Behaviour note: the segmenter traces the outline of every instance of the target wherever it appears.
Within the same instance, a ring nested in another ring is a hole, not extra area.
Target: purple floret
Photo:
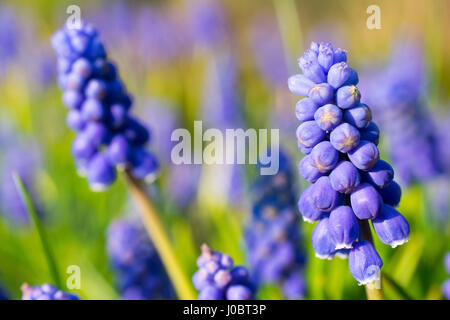
[[[230,256],[212,250],[204,243],[201,248],[202,253],[197,260],[197,265],[199,268],[195,273],[192,278],[194,286],[199,291],[198,300],[254,300],[254,289],[250,281],[249,274],[245,267],[241,266],[235,266]]]
[[[58,289],[58,288],[50,284],[46,284],[35,286],[31,286],[25,283],[21,286],[22,294],[22,300],[79,300],[79,297],[73,294],[68,293]]]

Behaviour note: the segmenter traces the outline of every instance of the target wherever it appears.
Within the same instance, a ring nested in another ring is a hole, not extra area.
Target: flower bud
[[[195,289],[200,290],[204,289],[206,286],[211,285],[213,281],[212,276],[212,275],[208,273],[205,269],[201,268],[202,269],[197,270],[192,277],[192,281],[195,288]]]
[[[86,81],[86,79],[78,74],[71,72],[73,73],[69,73],[66,77],[65,84],[65,89],[69,90],[70,91],[81,91]]]
[[[330,133],[330,141],[333,146],[339,151],[344,153],[348,152],[354,148],[359,144],[360,140],[360,135],[358,129],[351,125],[347,123],[342,123]]]
[[[71,150],[74,157],[78,159],[88,159],[94,155],[97,150],[97,145],[93,144],[91,139],[87,136],[85,132],[82,132],[78,134],[77,135],[73,141],[72,144]]]
[[[367,171],[363,172],[362,175],[364,180],[381,189],[385,187],[393,180],[394,176],[394,171],[390,164],[382,160],[378,160],[372,168]]]
[[[349,78],[350,76],[350,69],[346,62],[341,62],[335,64],[330,68],[327,76],[327,80],[330,85],[334,88],[336,89],[343,85]]]
[[[137,120],[133,118],[127,118],[126,123],[123,129],[123,133],[126,138],[133,144],[139,145],[143,145],[147,143],[150,139],[150,132],[146,129],[147,128],[143,125]]]
[[[345,86],[338,89],[336,93],[336,101],[338,106],[343,109],[348,109],[353,107],[357,105],[360,101],[361,95],[357,87],[353,85],[349,85],[351,86]]]
[[[332,171],[329,176],[331,185],[332,185],[333,189],[341,193],[348,194],[354,190],[360,183],[360,176],[359,172],[355,166],[351,162],[347,161],[341,161]]]
[[[322,68],[319,64],[317,58],[317,53],[312,50],[306,50],[304,54],[298,61],[298,63],[305,76],[312,80],[313,82],[317,83],[321,83],[326,82],[326,76]]]
[[[344,249],[348,249],[352,248],[353,242],[357,240],[359,235],[359,228],[357,220],[350,206],[339,206],[331,211],[329,218],[329,229],[331,238],[335,245],[335,250]]]
[[[394,207],[398,206],[400,202],[402,193],[400,185],[394,181],[391,181],[389,184],[382,189],[378,190],[381,196],[384,203],[390,205]]]
[[[102,146],[104,144],[109,142],[111,138],[111,136],[110,132],[107,127],[103,124],[99,122],[89,122],[86,126],[83,132],[85,134],[88,139],[90,139],[92,144],[98,147]]]
[[[310,90],[315,84],[314,82],[309,79],[306,76],[299,74],[289,77],[288,81],[288,85],[289,89],[292,93],[304,96],[308,96],[308,94]]]
[[[85,125],[85,121],[83,121],[81,114],[81,112],[75,109],[73,109],[69,111],[66,117],[66,122],[69,127],[73,130],[75,131],[79,131],[83,129]]]
[[[345,83],[342,85],[347,86],[355,86],[359,83],[359,79],[358,74],[354,69],[350,68],[350,73],[349,77]]]
[[[381,242],[390,245],[394,248],[397,246],[401,245],[409,240],[409,236],[410,228],[408,223],[406,219],[398,212],[392,207],[388,205],[384,205],[383,209],[380,213],[372,222],[374,229]]]
[[[377,146],[379,142],[379,129],[377,125],[373,122],[370,122],[366,128],[360,130],[361,140],[365,140],[371,142]]]
[[[248,283],[249,281],[249,274],[248,269],[242,266],[236,266],[231,270],[232,280],[232,284],[239,283]]]
[[[350,251],[349,256],[349,269],[354,278],[358,281],[360,285],[365,285],[370,284],[376,281],[380,281],[381,277],[380,271],[383,263],[379,255],[371,243],[367,241],[360,241],[355,243]]]
[[[312,87],[309,92],[308,96],[318,105],[323,105],[332,101],[334,94],[334,90],[329,84],[325,83],[319,83]]]
[[[367,170],[373,167],[379,158],[379,152],[377,146],[371,142],[363,140],[361,140],[358,146],[348,152],[348,156],[350,160],[358,169],[363,170]]]
[[[330,68],[333,64],[334,56],[334,51],[332,45],[329,43],[321,43],[319,46],[319,51],[317,59],[319,63],[322,67],[326,74]]]
[[[313,164],[313,162],[311,156],[312,155],[308,155],[303,158],[299,163],[299,172],[300,176],[311,183],[313,183],[317,181],[317,179],[323,175]]]
[[[314,147],[317,144],[324,139],[326,132],[321,129],[318,126],[315,121],[308,121],[299,125],[296,132],[297,138],[299,142],[303,147],[310,148]]]
[[[132,166],[131,173],[135,178],[140,179],[146,179],[148,180],[153,178],[159,166],[159,165],[156,159],[152,154],[141,148],[138,148],[132,151],[131,162]]]
[[[315,256],[321,259],[327,259],[331,260],[334,256],[335,252],[335,246],[330,236],[329,227],[329,219],[326,215],[320,219],[320,220],[316,225],[313,230],[311,240],[313,248],[315,252]]]
[[[119,134],[114,137],[109,145],[107,149],[108,158],[112,164],[117,165],[125,165],[129,161],[130,157],[130,146],[128,142],[124,136]]]
[[[253,294],[251,290],[246,286],[240,285],[233,285],[228,288],[228,289],[226,293],[226,299],[229,300],[252,300],[253,298]]]
[[[109,111],[109,118],[111,125],[111,127],[116,129],[122,127],[126,120],[127,116],[127,109],[124,105],[120,104],[114,104],[110,106]]]
[[[310,49],[317,54],[318,54],[319,50],[319,44],[316,42],[312,41],[310,45]]]
[[[225,288],[231,281],[232,279],[230,272],[226,270],[222,269],[216,272],[214,276],[214,282],[217,287],[221,289]]]
[[[356,216],[361,220],[373,219],[377,217],[382,209],[382,205],[383,205],[381,197],[377,190],[371,185],[367,183],[362,183],[352,192],[350,196],[351,206]]]
[[[72,68],[72,72],[81,76],[86,79],[90,77],[92,73],[92,64],[86,58],[80,57],[82,58],[79,58],[73,63]]]
[[[361,104],[353,108],[349,109],[347,109],[344,113],[343,118],[345,122],[349,123],[354,126],[360,129],[366,128],[368,126],[372,119],[372,115],[370,109],[365,104]]]
[[[116,171],[112,165],[108,160],[104,153],[97,153],[89,162],[87,170],[87,180],[88,178],[90,188],[94,191],[103,191],[116,180]]]
[[[328,212],[332,210],[336,206],[340,199],[337,191],[335,191],[332,187],[328,176],[322,176],[316,181],[312,187],[311,196],[310,194],[313,208],[317,209],[323,212]]]
[[[88,99],[82,104],[81,108],[81,112],[83,120],[87,122],[88,121],[99,121],[104,117],[105,113],[105,109],[103,105],[99,100],[93,99]]]
[[[82,94],[78,91],[74,90],[68,90],[64,92],[62,96],[62,100],[65,106],[70,109],[79,109],[84,100],[84,98]]]
[[[314,113],[315,113],[317,109],[317,105],[314,103],[312,99],[308,98],[304,98],[304,99],[299,100],[296,105],[296,116],[298,120],[303,122],[304,121],[314,120]]]
[[[96,79],[91,79],[87,84],[85,90],[85,94],[87,98],[102,100],[106,97],[108,89],[106,84],[104,81]]]
[[[337,163],[339,156],[338,152],[332,145],[329,141],[322,141],[315,146],[312,150],[310,155],[312,164],[318,171],[322,173],[326,173],[333,169]]]
[[[347,54],[346,50],[344,50],[340,48],[336,48],[334,52],[334,58],[333,60],[335,64],[338,63],[342,62],[346,62],[347,60]]]
[[[311,223],[318,220],[324,216],[323,212],[313,207],[311,196],[311,192],[313,188],[313,184],[305,189],[301,195],[299,200],[298,203],[298,209],[302,216],[304,221],[307,222]]]
[[[223,295],[222,290],[214,286],[210,285],[208,285],[199,292],[198,300],[221,300],[223,299]]]
[[[322,130],[327,131],[331,130],[338,126],[342,119],[342,113],[341,109],[336,106],[332,104],[327,104],[319,108],[318,108],[314,115],[314,118],[317,124]]]

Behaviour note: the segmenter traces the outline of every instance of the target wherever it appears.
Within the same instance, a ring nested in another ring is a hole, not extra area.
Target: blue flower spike
[[[356,71],[348,65],[346,50],[334,49],[330,43],[313,43],[298,61],[303,74],[291,76],[289,83],[290,92],[304,96],[296,105],[296,117],[301,123],[297,130],[298,147],[306,156],[299,162],[299,175],[312,184],[304,190],[298,202],[298,208],[305,221],[317,223],[312,234],[312,245],[317,257],[324,259],[331,259],[335,256],[349,257],[349,271],[360,284],[366,285],[380,279],[380,272],[383,262],[371,242],[366,240],[370,238],[368,221],[372,222],[376,234],[383,243],[395,247],[408,241],[410,230],[408,222],[394,207],[398,206],[401,196],[401,188],[394,180],[394,169],[385,161],[381,160],[378,147],[380,132],[377,125],[372,121],[372,113],[369,106],[361,102],[361,93],[357,86],[359,80]]]

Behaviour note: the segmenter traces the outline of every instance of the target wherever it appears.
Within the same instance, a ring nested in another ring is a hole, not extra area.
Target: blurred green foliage
[[[20,59],[13,61],[6,75],[0,81],[0,109],[24,135],[33,137],[41,150],[44,159],[35,184],[44,208],[43,224],[63,278],[67,277],[66,270],[69,265],[81,266],[82,278],[81,289],[74,291],[84,299],[119,299],[105,251],[105,232],[111,220],[135,209],[129,202],[123,178],[104,193],[94,193],[90,191],[84,178],[77,176],[70,152],[71,142],[74,136],[65,125],[66,110],[61,103],[61,93],[55,83],[42,89],[36,89]],[[324,26],[346,34],[342,40],[350,53],[350,62],[356,66],[385,56],[391,41],[402,26],[409,25],[425,39],[430,73],[430,100],[434,106],[448,98],[450,86],[449,73],[444,71],[450,69],[450,44],[443,40],[450,20],[443,19],[450,9],[450,5],[444,1],[378,1],[382,11],[382,30],[370,31],[365,28],[366,8],[372,1],[297,1],[275,0],[275,7],[272,1],[233,1],[224,1],[236,40],[235,44],[239,59],[239,87],[244,115],[249,127],[266,127],[278,93],[264,81],[256,67],[244,38],[248,16],[256,15],[257,11],[269,11],[280,24],[286,56],[294,59],[299,56],[311,30],[318,26]],[[385,264],[382,270],[387,273],[415,299],[441,299],[439,286],[446,277],[442,257],[450,248],[449,226],[437,225],[430,220],[430,208],[422,185],[416,185],[404,192],[399,211],[404,213],[411,225],[411,239],[409,243],[394,250],[377,241],[376,245]],[[233,256],[237,263],[245,263],[245,250],[243,246],[242,234],[248,207],[238,208],[209,201],[203,196],[186,208],[180,209],[171,203],[162,189],[165,183],[163,174],[155,184],[157,206],[172,237],[175,248],[189,275],[196,271],[195,261],[202,243],[207,241],[214,249],[223,251]],[[146,99],[156,97],[168,99],[174,103],[183,127],[191,128],[194,119],[199,119],[205,56],[198,52],[136,72],[140,67],[127,54],[134,48],[128,47],[119,52],[110,52],[112,59],[117,62],[126,84],[135,97],[137,109],[142,109]],[[20,298],[21,283],[39,284],[52,281],[36,231],[30,227],[18,227],[0,218],[0,278],[12,298]],[[309,240],[313,226],[302,222],[304,246],[308,253],[306,275],[308,291],[306,299],[364,299],[364,288],[358,286],[348,271],[347,261],[341,260],[325,261],[316,259]],[[65,9],[69,1],[40,0],[36,1],[8,1],[4,4],[15,8],[27,26],[32,26],[38,42],[45,46],[50,46],[49,37],[66,18]],[[70,4],[80,4],[83,14],[94,8],[104,6],[106,11],[112,1],[70,1]],[[268,286],[260,290],[259,298],[276,299],[281,297],[279,288]],[[298,161],[300,156],[293,133],[282,141]],[[400,298],[397,291],[385,284],[387,299]],[[291,110],[294,118],[295,97],[290,97],[286,109]],[[127,5],[132,6],[152,4],[147,2],[130,1]],[[25,53],[27,59],[34,60],[33,50]],[[169,5],[175,6],[182,5],[182,1],[172,1]]]

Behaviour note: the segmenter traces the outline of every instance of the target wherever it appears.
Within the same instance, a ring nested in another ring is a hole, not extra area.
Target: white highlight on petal
[[[315,252],[315,257],[316,257],[323,260],[327,259],[328,260],[332,260],[334,258],[334,254],[330,255],[323,255],[316,253]]]
[[[302,215],[303,221],[304,221],[308,223],[312,223],[311,224],[315,222],[314,220],[307,218],[303,216]]]
[[[406,238],[394,241],[390,244],[392,248],[396,248],[396,247],[401,245],[409,241],[410,239],[411,238],[407,237]]]
[[[379,282],[381,278],[380,276],[381,272],[379,271],[369,277],[364,279],[360,281],[359,281],[358,285],[371,285],[375,286],[377,285],[376,282]],[[371,267],[375,267],[377,266],[373,266]]]
[[[350,249],[354,246],[351,244],[339,243],[337,244],[336,245],[335,250],[346,249]]]

